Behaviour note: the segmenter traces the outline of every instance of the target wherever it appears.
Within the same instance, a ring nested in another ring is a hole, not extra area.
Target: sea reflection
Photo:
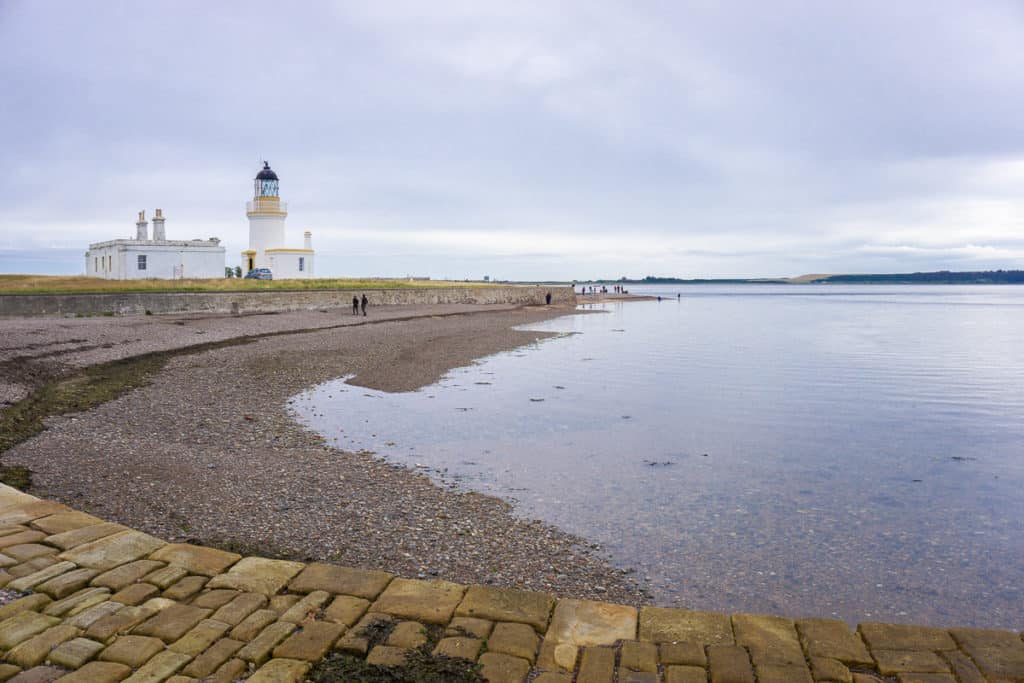
[[[636,568],[660,603],[715,610],[837,616],[848,621],[881,620],[1023,628],[1024,549],[1021,445],[1024,441],[1023,287],[740,286],[673,289],[650,290],[666,300],[607,305],[603,313],[568,316],[530,328],[565,334],[510,353],[489,357],[415,393],[387,394],[333,382],[296,397],[297,417],[347,450],[366,449],[463,485],[515,501],[520,515],[542,518],[601,544],[617,564]]]

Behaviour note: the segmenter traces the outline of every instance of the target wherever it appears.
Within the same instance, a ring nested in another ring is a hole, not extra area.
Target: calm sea
[[[387,394],[332,381],[299,396],[294,405],[298,418],[348,450],[368,449],[387,459],[427,469],[443,479],[515,501],[518,514],[544,519],[601,545],[618,566],[635,569],[659,604],[703,609],[838,617],[853,623],[864,619],[1024,629],[1024,286],[745,286],[633,287],[665,298],[661,301],[584,306],[588,311],[529,327],[564,334],[451,372],[443,381],[413,393]]]

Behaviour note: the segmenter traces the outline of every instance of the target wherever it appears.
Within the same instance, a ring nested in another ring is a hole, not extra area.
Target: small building
[[[186,240],[166,240],[165,219],[160,208],[153,218],[153,239],[148,239],[148,224],[145,218],[145,211],[140,211],[136,225],[137,230],[136,239],[123,238],[90,244],[85,256],[86,275],[108,279],[184,279],[224,278],[225,274],[225,248],[221,246],[218,238]]]
[[[269,268],[274,279],[305,279],[314,277],[314,252],[311,241],[312,233],[305,231],[303,248],[287,248],[285,237],[285,220],[287,216],[287,204],[280,201],[278,176],[270,167],[268,162],[264,162],[264,166],[257,175],[254,182],[254,199],[247,203],[247,214],[250,223],[249,248],[241,253],[243,273],[258,268]]]

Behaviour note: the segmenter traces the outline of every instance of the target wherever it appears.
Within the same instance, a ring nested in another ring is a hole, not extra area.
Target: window
[[[147,264],[147,255],[138,255],[138,270],[143,271],[141,270],[146,270]]]
[[[304,257],[299,257],[298,262],[298,269],[300,272],[304,271],[304,264],[305,260]]]
[[[94,272],[99,272],[99,259],[98,257],[94,257]]]

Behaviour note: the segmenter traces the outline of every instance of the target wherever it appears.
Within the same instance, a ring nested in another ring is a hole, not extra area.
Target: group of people
[[[603,285],[596,287],[592,285],[582,285],[581,288],[580,294],[584,295],[588,294],[605,294],[609,292],[607,286]],[[613,292],[619,294],[628,294],[628,290],[625,290],[622,285],[613,285]]]
[[[364,293],[361,299],[357,296],[354,295],[352,301],[353,315],[358,315],[361,307],[363,316],[366,316],[366,311],[368,303],[368,298]]]

